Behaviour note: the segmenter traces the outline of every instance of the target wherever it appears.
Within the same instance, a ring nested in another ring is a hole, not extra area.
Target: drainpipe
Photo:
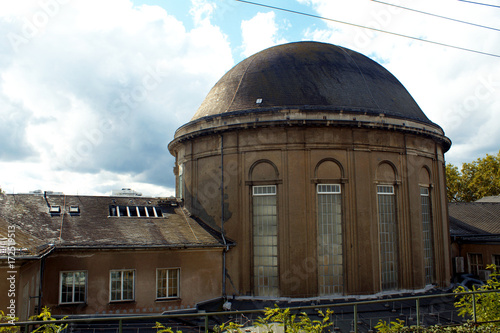
[[[42,294],[43,290],[42,285],[43,287],[43,281],[45,266],[45,256],[41,258],[40,268],[39,287],[38,294],[37,298],[38,298],[38,307],[37,315],[40,315],[41,311],[42,301]]]
[[[52,253],[55,248],[54,244],[49,244],[51,247],[48,251],[41,256],[40,260],[40,268],[38,292],[38,296],[36,296],[38,299],[38,311],[37,315],[40,315],[41,311],[42,300],[43,286],[43,282],[45,267],[45,258]]]
[[[222,295],[225,300],[226,297],[226,254],[228,250],[227,242],[225,237],[224,224],[225,211],[224,204],[224,155],[223,151],[224,147],[223,134],[220,135],[221,141],[221,198],[221,232],[223,243],[225,247],[223,251],[222,276]]]

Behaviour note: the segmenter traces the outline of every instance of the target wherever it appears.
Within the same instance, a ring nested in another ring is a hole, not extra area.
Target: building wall
[[[316,183],[336,183],[342,185],[342,206],[344,269],[344,294],[370,294],[381,290],[379,258],[379,244],[376,184],[394,184],[396,191],[399,267],[399,288],[404,289],[417,289],[425,286],[421,219],[420,186],[430,186],[432,213],[435,268],[434,282],[442,286],[447,285],[450,277],[449,238],[444,173],[444,161],[442,147],[430,138],[395,131],[346,127],[294,127],[258,128],[224,132],[223,136],[213,135],[198,137],[174,145],[171,149],[177,157],[177,165],[182,167],[182,183],[185,205],[189,210],[215,226],[221,226],[221,210],[223,205],[225,217],[224,228],[228,237],[236,241],[238,245],[227,254],[227,266],[237,290],[228,290],[228,294],[253,295],[252,266],[252,203],[251,189],[253,185],[277,184],[279,280],[281,296],[307,297],[318,295],[317,270],[317,216]],[[220,187],[223,175],[224,198],[222,206]],[[221,146],[223,146],[223,168],[221,161]]]
[[[57,315],[82,314],[129,314],[160,313],[164,311],[192,307],[198,302],[221,296],[221,274],[222,258],[221,249],[173,249],[171,250],[131,250],[87,251],[82,250],[68,251],[56,251],[46,258],[46,265],[43,283],[43,295],[42,304],[51,308],[53,314]],[[87,271],[87,293],[86,304],[61,305],[59,300],[60,294],[60,272],[65,271]],[[121,270],[119,269],[135,270],[135,296],[134,301],[110,302],[110,270]],[[169,300],[156,300],[156,268],[180,268],[180,297]]]
[[[457,244],[455,241],[452,245],[453,252],[452,255],[453,258],[458,257],[464,257],[464,265],[465,273],[472,273],[470,268],[469,255],[472,254],[480,254],[482,258],[482,269],[486,269],[487,265],[494,264],[493,259],[493,255],[500,256],[500,244],[475,244],[471,243],[461,244]]]
[[[37,310],[39,290],[40,270],[40,260],[18,260],[14,268],[4,267],[0,267],[0,276],[6,279],[0,285],[0,310],[9,315],[14,311],[16,317],[22,320],[27,320],[31,316],[37,314]],[[12,308],[11,299],[14,305]],[[7,279],[13,277],[13,279],[7,280]]]

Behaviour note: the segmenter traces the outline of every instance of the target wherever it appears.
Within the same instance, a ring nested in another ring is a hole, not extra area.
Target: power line
[[[472,1],[464,0],[457,0],[459,1],[475,4],[480,5],[493,7],[498,8],[500,8],[500,6],[489,4],[481,3]]]
[[[371,1],[399,8],[406,10],[415,12],[444,19],[452,21],[470,25],[496,31],[500,31],[500,29],[495,28],[478,24],[473,23],[456,19],[439,15],[422,11],[389,3],[384,2],[376,0],[371,0]]]
[[[296,14],[311,17],[343,24],[349,25],[360,28],[372,30],[378,32],[389,34],[397,36],[411,39],[436,45],[447,47],[479,54],[500,58],[500,55],[475,50],[461,47],[433,41],[411,36],[401,34],[397,33],[374,28],[364,26],[356,24],[333,19],[320,16],[292,10],[273,6],[258,3],[244,0],[235,0],[235,1],[263,7]]]

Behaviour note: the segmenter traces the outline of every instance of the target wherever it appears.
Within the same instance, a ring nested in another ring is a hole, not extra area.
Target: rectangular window
[[[179,295],[180,273],[180,268],[175,268],[173,269],[157,269],[157,296],[156,294],[157,299],[161,299],[176,298],[180,297]]]
[[[110,301],[123,301],[134,300],[134,282],[135,270],[111,270],[110,273]]]
[[[423,235],[424,257],[425,279],[426,284],[432,284],[434,277],[434,255],[433,244],[432,227],[431,206],[430,201],[429,188],[425,187],[420,187],[421,201],[421,206]]]
[[[253,240],[254,290],[255,294],[259,296],[278,296],[278,273],[277,214],[276,185],[269,186],[254,186],[252,190],[253,192]]]
[[[82,303],[86,302],[87,276],[87,271],[69,271],[67,272],[60,272],[60,304]]]
[[[338,294],[343,292],[343,262],[342,239],[341,186],[334,184],[317,184],[318,215],[317,219],[318,227],[318,282],[320,295]]]
[[[468,255],[469,273],[470,273],[476,276],[479,276],[479,270],[483,270],[483,261],[482,254],[478,254],[470,253]]]
[[[498,269],[500,269],[500,255],[495,254],[493,255],[492,256],[492,263],[497,266]]]
[[[394,186],[388,185],[378,185],[377,188],[378,212],[380,243],[380,260],[381,284],[382,290],[390,290],[398,288],[398,260],[397,255],[398,243],[396,218]]]
[[[184,170],[184,164],[180,164],[178,168],[178,190],[177,195],[179,198],[183,198],[184,182],[184,174],[183,176]]]

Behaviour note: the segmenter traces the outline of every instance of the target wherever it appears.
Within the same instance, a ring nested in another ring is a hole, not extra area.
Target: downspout
[[[43,281],[45,266],[45,258],[52,253],[56,246],[52,245],[51,249],[41,256],[40,269],[38,294],[37,299],[38,297],[38,309],[37,314],[40,315],[41,311],[42,300],[43,292]]]
[[[37,315],[40,315],[41,311],[42,301],[42,297],[43,287],[42,289],[43,284],[43,280],[45,267],[45,257],[44,255],[41,259],[40,268],[39,287],[38,294],[37,299],[38,297]]]
[[[224,147],[223,136],[222,134],[220,135],[221,141],[221,234],[224,246],[222,261],[223,261],[222,266],[222,295],[225,300],[226,296],[226,255],[228,248],[227,242],[225,237],[224,222],[225,217],[224,198],[224,155],[223,151]]]

